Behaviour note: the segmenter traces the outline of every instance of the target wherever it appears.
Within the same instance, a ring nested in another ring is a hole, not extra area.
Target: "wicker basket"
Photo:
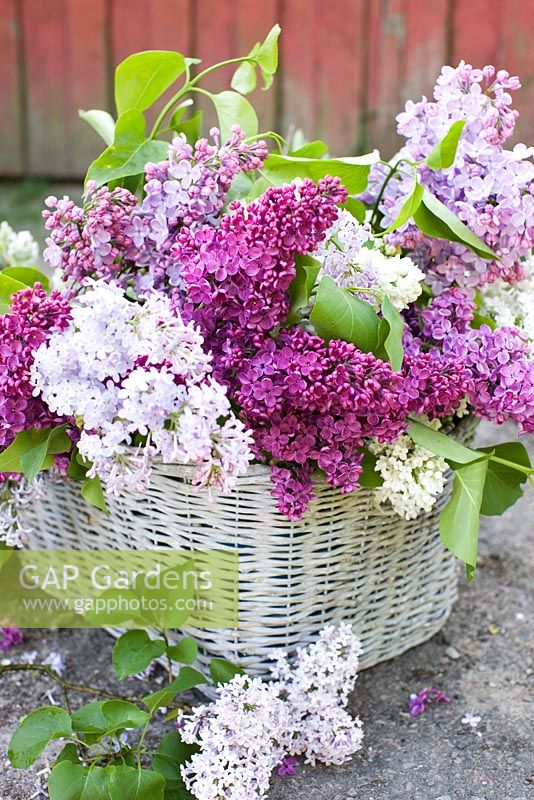
[[[110,518],[91,508],[81,498],[77,487],[68,482],[48,481],[46,495],[32,508],[28,522],[34,529],[30,546],[45,549],[238,549],[240,558],[239,609],[239,630],[195,630],[204,667],[213,655],[231,659],[254,674],[265,675],[268,659],[276,648],[293,649],[314,639],[326,622],[350,621],[363,643],[362,667],[368,667],[397,655],[433,636],[444,625],[456,597],[456,563],[440,542],[437,518],[450,493],[450,483],[432,511],[407,522],[390,510],[377,510],[373,490],[361,490],[344,495],[326,486],[319,487],[316,499],[302,520],[291,523],[275,509],[267,466],[253,465],[230,496],[219,497],[212,503],[191,487],[192,469],[185,466],[156,464],[147,495],[129,493],[110,501]],[[466,417],[456,429],[455,438],[467,444],[473,440],[476,421]]]

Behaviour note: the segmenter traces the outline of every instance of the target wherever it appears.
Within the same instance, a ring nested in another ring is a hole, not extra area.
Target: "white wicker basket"
[[[30,510],[28,522],[34,529],[30,544],[32,548],[87,549],[237,549],[240,557],[239,630],[195,630],[204,667],[213,655],[229,658],[254,674],[265,674],[267,661],[277,647],[292,650],[313,640],[326,622],[349,621],[363,642],[364,652],[361,664],[364,668],[393,657],[433,636],[444,624],[456,599],[456,561],[440,542],[437,519],[450,491],[450,484],[432,511],[407,522],[390,510],[377,510],[373,489],[344,494],[323,485],[302,521],[290,522],[276,510],[267,466],[253,465],[232,494],[210,501],[191,487],[191,467],[156,464],[147,494],[129,493],[110,501],[110,518],[88,506],[80,497],[79,488],[69,482],[48,481],[45,496]],[[472,442],[477,421],[466,417],[455,431],[455,438],[466,443]]]

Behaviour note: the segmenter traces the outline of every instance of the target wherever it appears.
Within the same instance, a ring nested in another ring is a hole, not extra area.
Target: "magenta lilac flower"
[[[445,693],[438,689],[433,687],[422,689],[419,693],[411,695],[409,702],[409,712],[412,717],[416,717],[422,714],[432,705],[443,702],[446,703],[451,703],[450,699]]]
[[[324,237],[326,231],[337,218],[337,204],[345,200],[346,192],[337,179],[327,177],[316,184],[308,178],[301,183],[271,188],[245,208],[239,202],[231,203],[229,213],[223,216],[218,229],[206,226],[198,230],[183,229],[173,250],[174,259],[181,264],[181,273],[187,295],[184,309],[199,323],[204,334],[210,336],[217,332],[219,340],[223,338],[238,338],[240,332],[249,333],[269,330],[282,323],[287,316],[289,307],[288,289],[295,275],[294,255],[311,253]]]
[[[33,387],[30,381],[30,370],[32,366],[36,349],[56,331],[64,330],[68,325],[70,314],[70,308],[66,299],[56,290],[49,297],[38,283],[34,288],[22,290],[14,295],[9,312],[0,317],[0,448],[8,445],[20,431],[31,428],[40,428],[63,421],[53,414],[39,397],[33,397]]]
[[[17,628],[0,628],[0,650],[5,652],[13,646],[21,644],[23,641],[23,635],[21,630]]]

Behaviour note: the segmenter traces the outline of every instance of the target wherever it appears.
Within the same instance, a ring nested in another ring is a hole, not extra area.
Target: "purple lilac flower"
[[[5,652],[13,646],[20,645],[23,641],[23,634],[21,630],[17,628],[0,628],[0,650]]]
[[[278,767],[277,774],[281,777],[290,776],[294,776],[297,771],[297,761],[295,757],[291,756],[285,756]]]
[[[337,204],[345,199],[346,191],[337,178],[326,177],[316,184],[307,178],[302,183],[271,188],[245,209],[238,201],[230,205],[230,213],[223,216],[217,230],[206,226],[196,231],[182,229],[173,250],[174,257],[181,265],[182,276],[187,292],[184,312],[200,324],[203,334],[208,337],[216,335],[219,342],[270,329],[283,322],[287,315],[289,306],[288,288],[295,275],[294,255],[311,253],[324,237],[326,231],[337,217]]]
[[[57,291],[53,291],[49,297],[37,282],[35,287],[22,290],[15,294],[9,312],[0,317],[0,448],[8,445],[20,431],[31,428],[38,428],[64,421],[51,413],[41,399],[33,396],[34,387],[30,382],[30,369],[33,363],[35,350],[55,331],[63,330],[69,325],[70,309],[67,300]]]
[[[88,279],[116,279],[131,265],[136,253],[134,239],[126,232],[131,228],[131,212],[138,204],[137,197],[125,189],[118,187],[112,190],[105,186],[96,189],[96,183],[89,181],[87,187],[83,210],[66,196],[59,200],[51,195],[45,202],[48,208],[43,213],[46,228],[50,233],[44,253],[45,261],[54,268],[59,269],[63,280],[76,287],[85,285]]]
[[[436,688],[425,688],[418,693],[411,695],[409,702],[409,712],[412,717],[416,717],[422,714],[432,705],[442,702],[447,703],[451,702],[450,698],[443,692]]]
[[[276,340],[267,335],[255,335],[244,350],[234,344],[219,362],[230,385],[229,395],[239,407],[244,424],[253,431],[256,457],[276,463],[272,476],[279,509],[292,519],[298,519],[306,509],[313,494],[311,475],[314,468],[322,470],[328,483],[346,493],[357,487],[361,469],[361,454],[357,453],[366,438],[372,437],[382,441],[394,441],[404,429],[407,408],[400,399],[406,378],[372,354],[360,352],[354,345],[338,340],[326,342],[296,327],[281,331]]]
[[[511,283],[525,278],[524,258],[529,256],[534,244],[534,166],[531,160],[533,150],[518,143],[512,150],[503,150],[503,143],[512,135],[518,114],[511,106],[511,93],[520,87],[519,79],[491,66],[475,69],[462,61],[456,68],[444,67],[434,89],[434,103],[425,97],[418,103],[408,102],[405,111],[397,116],[398,133],[406,137],[406,144],[392,161],[404,158],[415,161],[425,158],[433,147],[447,132],[453,122],[461,119],[466,121],[453,167],[436,171],[424,166],[419,169],[421,182],[499,255],[499,261],[483,259],[460,244],[426,237],[410,223],[391,236],[391,242],[413,250],[410,255],[427,274],[429,282],[439,291],[455,282],[460,286],[475,287],[501,278]],[[404,170],[389,181],[380,204],[384,228],[394,220],[406,195],[413,189],[413,178]],[[383,166],[378,165],[373,170],[368,199],[376,197],[386,173]]]
[[[175,138],[169,148],[168,160],[147,164],[145,170],[145,199],[134,215],[127,233],[134,237],[137,248],[136,265],[148,268],[148,273],[138,278],[138,287],[142,293],[151,288],[160,288],[167,281],[176,290],[172,294],[179,296],[182,285],[180,264],[171,257],[172,246],[181,227],[194,230],[203,225],[216,226],[233,179],[241,172],[247,172],[260,168],[268,152],[264,141],[245,143],[245,133],[235,125],[228,140],[221,144],[219,129],[211,128],[212,145],[204,138],[197,141],[193,148],[183,134]]]
[[[523,336],[514,328],[503,327],[493,331],[485,324],[479,330],[473,329],[462,335],[453,335],[444,341],[444,350],[462,358],[470,373],[469,398],[475,414],[499,425],[510,418],[517,423],[521,432],[534,432],[534,361],[531,360],[529,348]]]

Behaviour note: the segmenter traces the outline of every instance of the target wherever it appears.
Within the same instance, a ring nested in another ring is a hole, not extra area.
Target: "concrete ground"
[[[486,519],[482,526],[479,564],[474,582],[469,586],[460,578],[460,599],[442,632],[426,643],[395,659],[361,673],[351,700],[351,712],[361,715],[365,728],[364,749],[343,767],[299,767],[296,776],[274,779],[270,800],[347,800],[519,800],[534,798],[533,703],[533,605],[534,543],[531,535],[534,494],[528,494],[501,519]],[[15,660],[23,653],[34,648],[43,658],[52,650],[60,650],[68,662],[67,678],[108,688],[117,686],[110,667],[111,639],[101,631],[29,631],[25,643],[9,654]],[[11,770],[6,759],[6,743],[19,718],[40,703],[48,703],[44,693],[51,687],[48,681],[18,674],[4,677],[0,682],[0,800],[28,800],[34,795],[43,760],[29,772]],[[427,686],[439,687],[451,697],[452,703],[437,705],[416,719],[406,714],[409,695]],[[476,729],[460,721],[467,712],[481,717]],[[485,444],[496,438],[489,426],[483,426],[481,438]],[[131,679],[118,690],[139,693],[139,684]],[[511,431],[501,432],[500,439],[511,438]]]

